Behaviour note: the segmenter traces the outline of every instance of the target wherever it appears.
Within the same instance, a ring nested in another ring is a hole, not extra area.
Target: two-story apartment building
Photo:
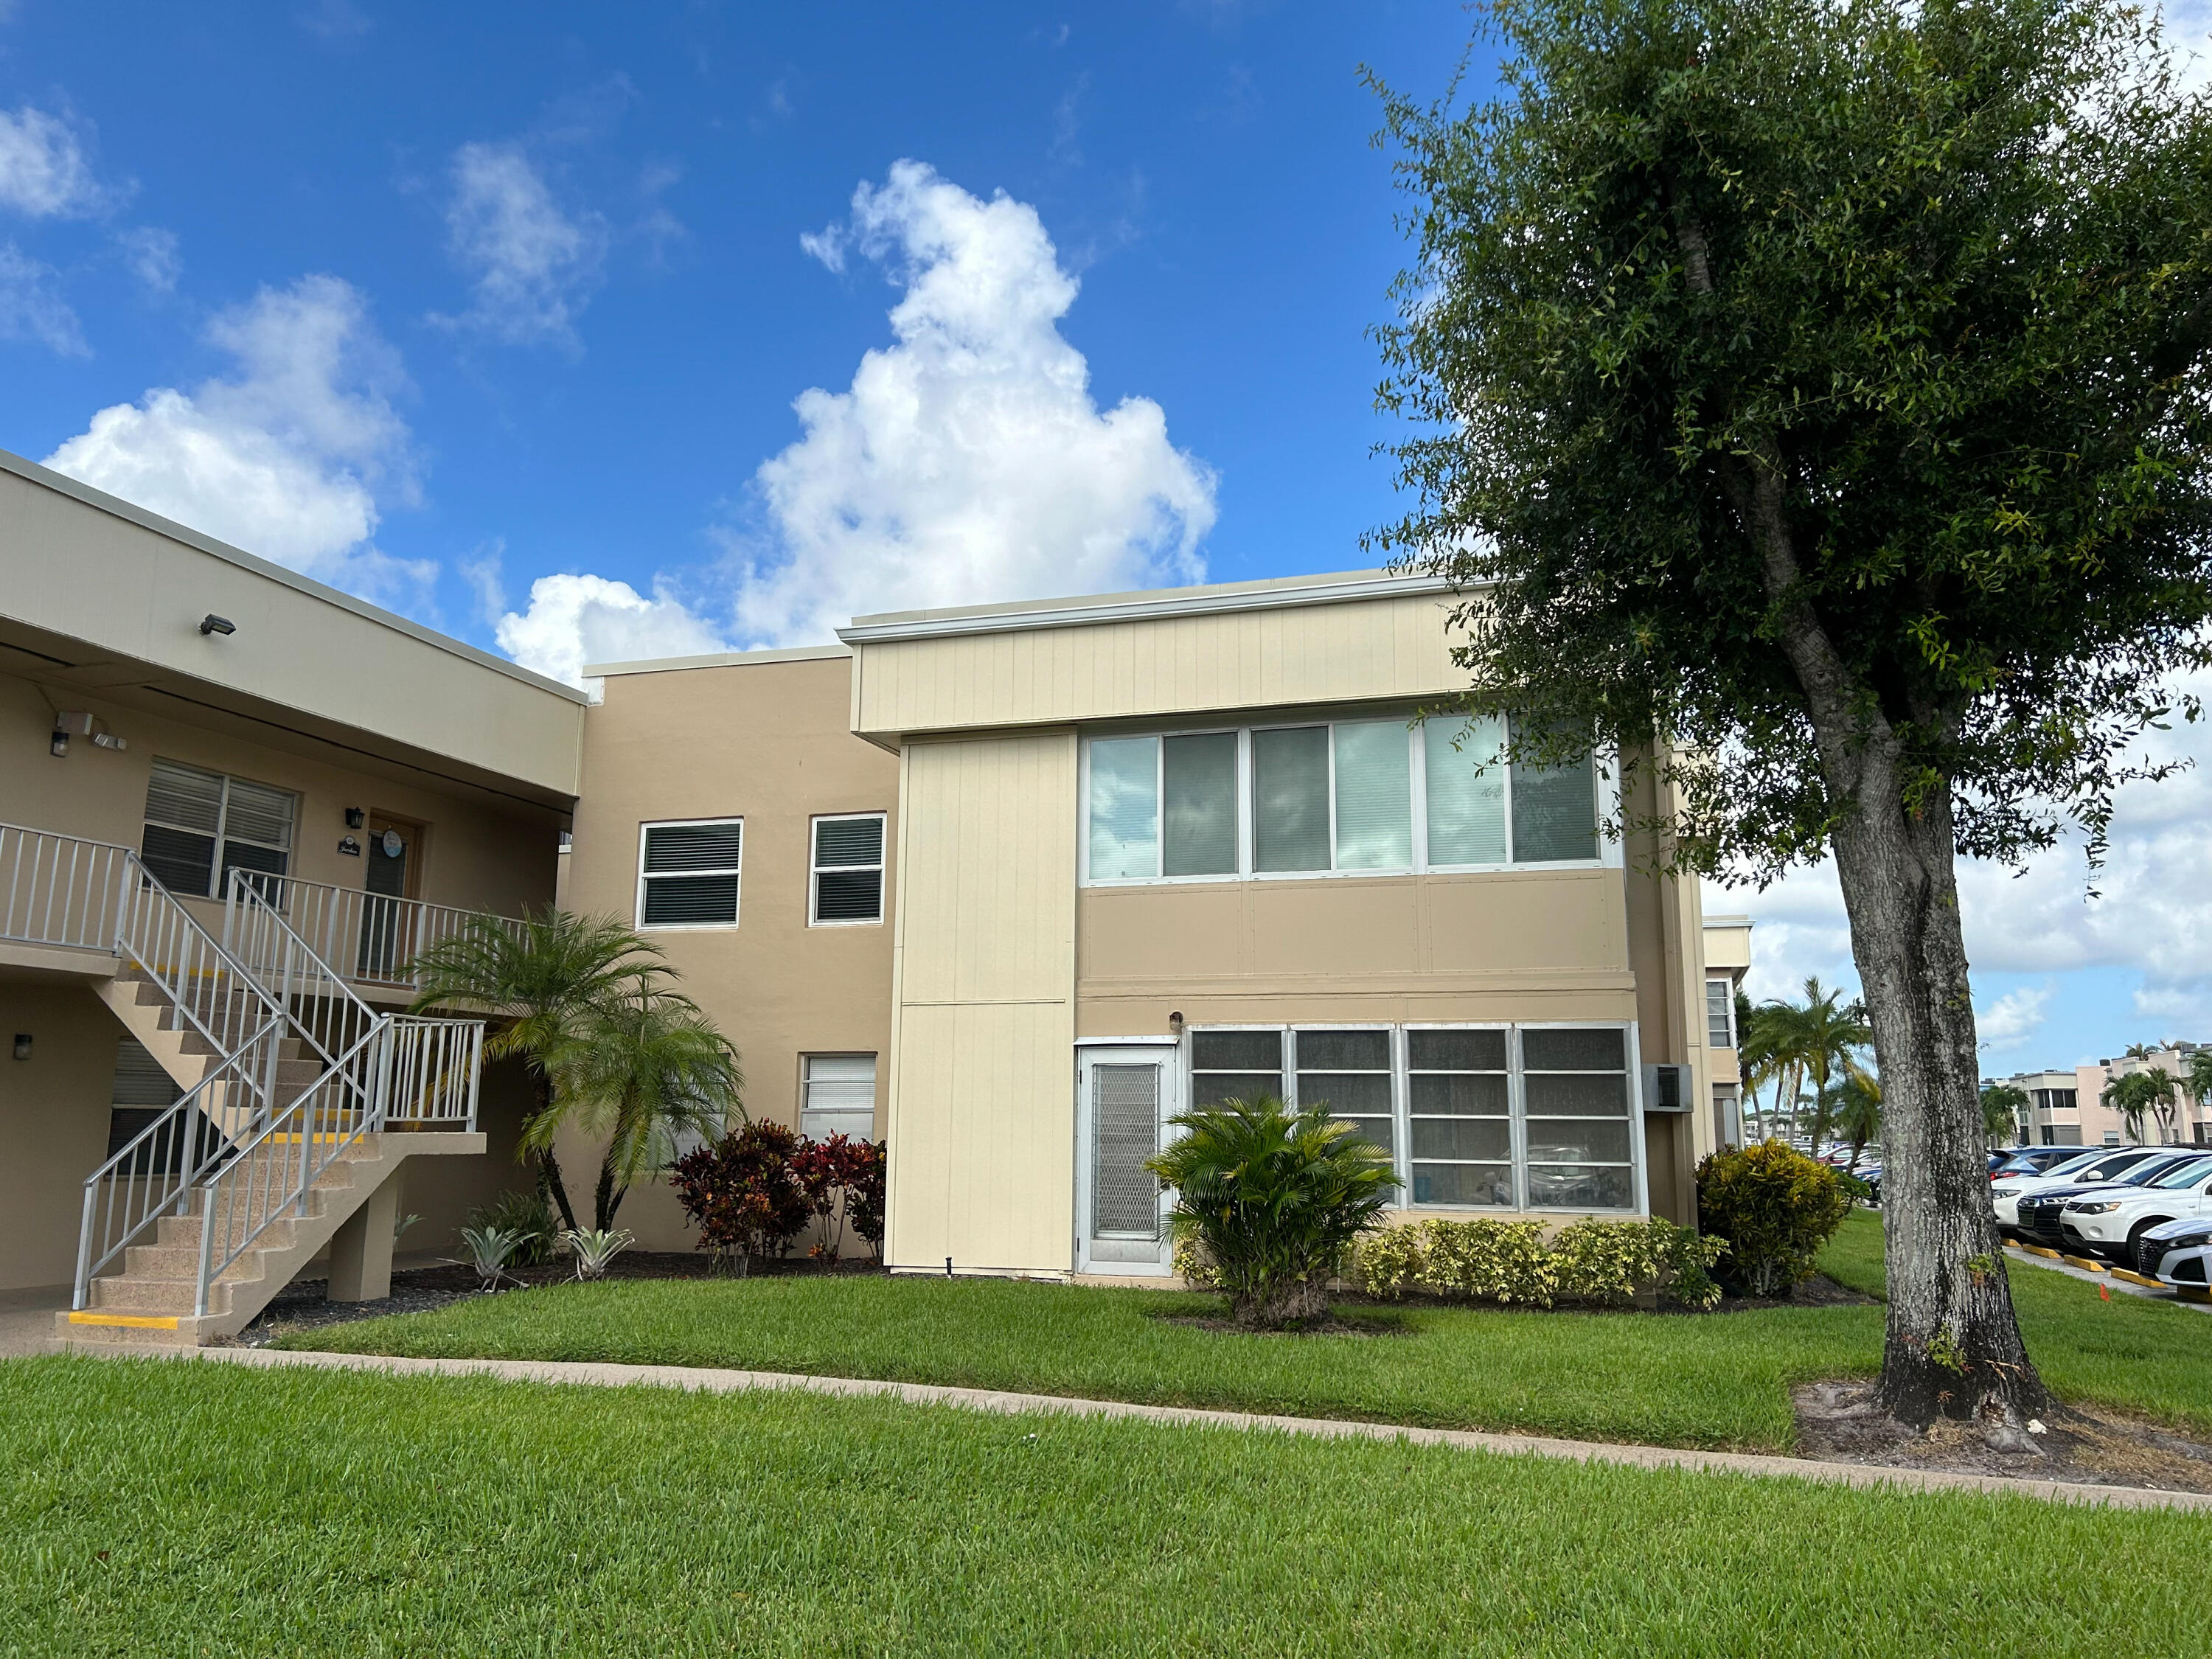
[[[1693,1213],[1691,1170],[1714,1142],[1705,969],[1696,887],[1653,874],[1600,828],[1619,783],[1605,757],[1557,771],[1490,765],[1501,734],[1454,716],[1418,717],[1454,689],[1444,593],[1433,583],[1372,573],[857,618],[843,649],[601,665],[606,700],[586,721],[583,793],[563,890],[574,907],[629,915],[666,950],[694,995],[746,1047],[755,1110],[810,1123],[872,1097],[890,1161],[889,1260],[912,1271],[1126,1275],[1166,1272],[1165,1196],[1141,1166],[1184,1105],[1262,1091],[1330,1106],[1393,1153],[1408,1211],[1547,1215]],[[673,1206],[649,1196],[630,1224],[678,1237]]]
[[[642,931],[743,1053],[751,1115],[888,1140],[888,1259],[900,1270],[1119,1277],[1168,1273],[1167,1195],[1142,1168],[1185,1106],[1261,1092],[1328,1107],[1391,1153],[1407,1213],[1692,1217],[1694,1161],[1730,1133],[1697,890],[1603,831],[1622,787],[1611,756],[1544,770],[1502,763],[1498,727],[1436,713],[1459,684],[1439,584],[1373,572],[862,617],[823,647],[594,666],[599,702],[16,459],[0,457],[0,1023],[15,1056],[0,1073],[0,1285],[76,1284],[74,1321],[191,1341],[235,1328],[288,1277],[319,1262],[337,1295],[374,1294],[400,1215],[422,1215],[415,1243],[447,1247],[471,1204],[529,1179],[511,1158],[528,1080],[476,1060],[477,1023],[407,1014],[414,953],[481,914],[512,919],[552,899]],[[692,1243],[669,1191],[633,1191],[620,1218],[651,1249]],[[563,1167],[589,1170],[597,1149],[569,1144]]]

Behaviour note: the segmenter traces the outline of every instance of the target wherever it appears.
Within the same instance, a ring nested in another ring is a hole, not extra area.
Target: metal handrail
[[[291,1014],[297,1035],[326,1063],[380,1018],[344,979],[283,917],[255,872],[233,868],[226,883],[224,939],[228,947],[272,989]]]
[[[227,904],[234,907],[238,892],[250,888],[272,908],[285,915],[293,931],[309,944],[318,957],[354,983],[419,990],[423,980],[414,965],[422,952],[489,918],[512,933],[526,926],[521,919],[283,876],[233,869]],[[236,937],[227,911],[224,937]]]
[[[250,1073],[257,1043],[272,1040],[281,1026],[273,1018],[239,1052],[210,1071],[198,1085],[159,1115],[86,1179],[72,1308],[84,1310],[91,1280],[164,1216],[184,1213],[189,1194],[210,1167],[231,1155],[234,1144],[207,1109],[229,1072],[243,1066]],[[210,1120],[207,1132],[197,1127],[203,1117]],[[94,1255],[95,1240],[105,1245]]]
[[[257,1134],[239,1146],[236,1156],[200,1183],[204,1198],[195,1308],[196,1316],[208,1314],[211,1285],[279,1218],[306,1213],[306,1197],[318,1177],[362,1138],[382,1128],[383,1073],[388,1061],[391,1016],[377,1016],[372,1026],[294,1101],[271,1113]],[[276,1152],[280,1133],[297,1136],[299,1159]],[[351,1074],[353,1061],[366,1056],[370,1081],[364,1085]],[[326,1088],[340,1094],[335,1103],[323,1099]],[[219,1253],[214,1242],[219,1227],[225,1243]],[[319,1159],[315,1154],[319,1145],[327,1149]]]
[[[458,1126],[469,1133],[476,1131],[478,1093],[486,1022],[396,1015],[392,1017],[392,1060],[385,1109],[386,1124]]]
[[[112,951],[117,938],[125,860],[136,857],[130,848],[0,822],[0,940]]]

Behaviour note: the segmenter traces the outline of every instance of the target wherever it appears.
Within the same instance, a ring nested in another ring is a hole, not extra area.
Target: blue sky
[[[1084,6],[396,5],[335,0],[223,9],[0,3],[0,444],[538,667],[574,679],[586,661],[817,638],[855,611],[1357,567],[1359,534],[1395,511],[1369,339],[1405,249],[1362,63],[1417,94],[1441,92],[1467,48],[1468,15],[1439,0]],[[2212,789],[2200,775],[2125,799],[2103,899],[2086,903],[2079,859],[2056,854],[2021,881],[1969,870],[1965,908],[1991,1071],[2093,1058],[2146,1037],[2212,1035],[2212,895],[2205,880]],[[1758,916],[1756,993],[1851,975],[1832,879],[1816,871],[1761,895],[1713,893],[1708,907]]]

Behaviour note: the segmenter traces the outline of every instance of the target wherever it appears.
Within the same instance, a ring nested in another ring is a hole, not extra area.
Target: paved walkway
[[[1649,1468],[1676,1468],[1754,1476],[1778,1476],[1914,1492],[1975,1491],[2124,1508],[2212,1510],[2212,1496],[1813,1461],[1780,1456],[1583,1442],[1534,1437],[1165,1407],[890,1382],[707,1368],[547,1361],[410,1358],[243,1348],[197,1350],[199,1359],[264,1368],[299,1367],[386,1371],[402,1375],[489,1376],[505,1380],[602,1386],[659,1386],[714,1394],[782,1389],[844,1397],[889,1397],[912,1405],[951,1407],[997,1413],[1048,1413],[1285,1433],[1321,1438],[1378,1440]]]
[[[55,1313],[70,1307],[73,1286],[64,1285],[0,1291],[0,1358],[27,1356],[49,1352],[55,1332]]]

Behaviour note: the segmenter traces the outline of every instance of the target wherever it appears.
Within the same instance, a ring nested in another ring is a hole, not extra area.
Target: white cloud
[[[0,109],[0,205],[35,218],[81,216],[101,212],[112,204],[115,193],[100,185],[90,161],[88,142],[73,122],[27,105],[12,112]]]
[[[1987,863],[1962,862],[1958,881],[1965,941],[1975,971],[2044,975],[2098,968],[2126,968],[2142,975],[2134,1012],[2179,1023],[2212,1021],[2212,723],[2151,733],[2139,749],[2143,757],[2192,759],[2195,767],[2159,783],[2135,782],[2119,791],[2105,866],[2092,876],[2086,869],[2077,839],[2032,860],[2022,872]],[[1751,993],[1758,998],[1794,992],[1806,973],[1855,979],[1839,889],[1832,861],[1813,870],[1795,871],[1760,895],[1708,886],[1706,910],[1748,912],[1756,919]],[[2185,683],[2199,695],[2212,696],[2212,675]]]
[[[307,276],[285,290],[262,289],[251,303],[220,313],[208,327],[209,341],[236,358],[236,374],[204,381],[191,392],[153,387],[137,402],[100,410],[88,428],[46,457],[46,465],[250,551],[356,592],[383,596],[434,580],[434,564],[392,559],[373,545],[381,501],[410,505],[416,498],[408,429],[389,400],[406,385],[397,356],[375,331],[364,295],[332,276]]]
[[[2003,994],[1976,1010],[1977,1033],[1981,1049],[2003,1054],[2020,1047],[2045,1024],[2047,1006],[2055,994],[2056,987],[2047,984],[2039,988],[2021,988]]]
[[[2179,83],[2186,89],[2201,90],[2212,82],[2212,0],[2168,0],[2162,9],[2161,26],[2164,38],[2175,60]]]
[[[889,315],[897,343],[867,352],[846,392],[809,389],[794,402],[805,435],[759,468],[754,483],[771,532],[765,549],[728,538],[738,570],[733,628],[744,639],[775,644],[822,641],[855,612],[1190,582],[1204,574],[1198,546],[1216,517],[1212,472],[1170,441],[1159,404],[1133,397],[1103,412],[1091,395],[1087,362],[1057,329],[1078,295],[1034,209],[1001,193],[986,203],[911,160],[899,161],[881,187],[860,185],[848,222],[803,242],[830,270],[842,269],[849,250],[887,266],[905,293]]]
[[[173,290],[182,269],[178,235],[167,229],[152,227],[137,227],[117,233],[116,242],[130,270],[152,292],[164,295]]]
[[[58,274],[50,267],[26,255],[11,241],[0,243],[0,340],[38,342],[63,356],[90,355],[76,314],[58,292]]]
[[[538,169],[519,144],[471,143],[457,150],[452,167],[453,194],[447,210],[449,249],[472,279],[475,302],[461,317],[435,320],[476,328],[511,343],[545,340],[575,346],[574,320],[599,284],[606,243],[605,224],[597,214],[564,212]]]
[[[647,599],[626,583],[587,574],[561,574],[539,578],[532,583],[526,611],[501,616],[495,632],[501,648],[522,665],[573,684],[583,685],[585,664],[706,653],[727,648],[717,632],[663,586],[656,585],[654,598]]]

